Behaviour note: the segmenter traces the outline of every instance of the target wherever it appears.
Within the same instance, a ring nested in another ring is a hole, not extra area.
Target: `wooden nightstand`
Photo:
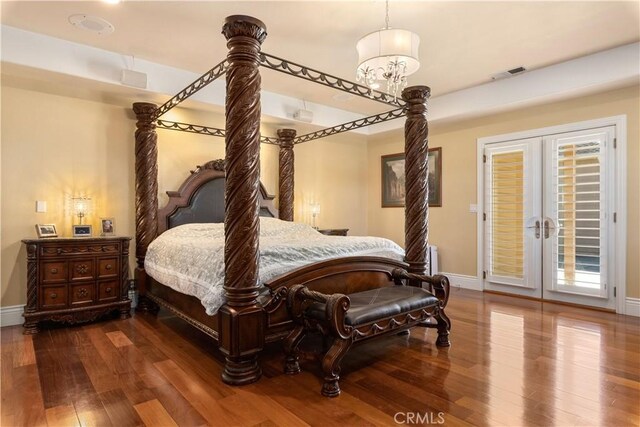
[[[27,249],[27,303],[24,314],[24,334],[34,334],[39,332],[38,323],[46,320],[73,324],[91,321],[111,312],[118,310],[122,319],[130,316],[130,302],[127,292],[129,237],[97,237],[95,238],[47,238],[22,240]]]
[[[321,233],[321,234],[333,236],[347,236],[349,229],[318,229],[317,231]]]

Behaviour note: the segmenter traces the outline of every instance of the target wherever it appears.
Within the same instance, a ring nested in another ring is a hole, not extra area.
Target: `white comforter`
[[[165,232],[149,245],[145,260],[145,270],[154,279],[182,293],[194,296],[200,299],[208,314],[213,315],[224,302],[224,224],[188,224],[171,229]],[[326,236],[319,233],[308,225],[283,221],[271,218],[260,218],[260,254],[259,277],[261,284],[296,268],[316,262],[333,258],[352,256],[380,256],[400,260],[404,257],[403,249],[388,239],[373,237],[356,237]]]

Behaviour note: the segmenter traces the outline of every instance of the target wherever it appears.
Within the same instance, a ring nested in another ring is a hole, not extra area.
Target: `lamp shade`
[[[84,197],[78,197],[73,199],[73,208],[74,214],[78,215],[79,214],[85,215],[88,213],[90,206],[89,207],[90,201],[91,199]]]
[[[378,80],[383,80],[382,74],[386,68],[389,62],[404,62],[406,65],[405,75],[409,75],[414,73],[419,69],[420,65],[418,54],[420,39],[418,35],[410,31],[401,29],[390,28],[386,28],[371,33],[361,38],[357,43],[356,48],[359,56],[358,69],[366,70],[367,68],[376,70]]]
[[[72,204],[71,208],[74,215],[78,216],[79,220],[82,225],[82,219],[90,213],[92,208],[91,203],[91,197],[79,196],[81,197],[73,197],[71,200]]]

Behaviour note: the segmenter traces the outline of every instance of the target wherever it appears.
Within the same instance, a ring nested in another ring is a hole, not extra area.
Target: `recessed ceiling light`
[[[120,0],[101,0],[105,3],[112,4],[118,4],[122,1]]]
[[[68,17],[70,23],[76,27],[102,35],[112,34],[115,30],[115,27],[107,21],[99,17],[82,14],[75,14]]]

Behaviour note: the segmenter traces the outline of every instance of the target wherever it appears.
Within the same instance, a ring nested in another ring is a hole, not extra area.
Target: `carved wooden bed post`
[[[292,129],[278,129],[277,134],[280,142],[279,159],[279,219],[287,221],[294,221],[294,161],[293,140],[296,135],[296,130]]]
[[[409,272],[422,275],[426,274],[428,262],[428,143],[427,100],[430,95],[430,88],[426,86],[412,86],[403,90],[402,97],[407,102],[407,119],[405,125],[405,220],[405,260],[409,265]]]
[[[228,384],[243,385],[260,379],[261,371],[257,361],[257,354],[263,349],[266,315],[262,306],[258,303],[259,229],[259,187],[260,121],[261,117],[260,94],[261,78],[258,70],[260,47],[266,36],[266,25],[256,18],[240,15],[226,17],[222,32],[228,41],[228,68],[226,76],[226,142],[225,229],[225,289],[226,303],[219,309],[219,345],[226,358],[222,379]]]
[[[136,253],[137,263],[135,274],[140,300],[136,309],[146,311],[157,311],[157,305],[145,297],[147,276],[144,270],[144,262],[148,246],[157,236],[158,189],[157,140],[156,126],[154,116],[158,106],[151,103],[138,102],[132,105],[137,118],[135,137],[136,199]]]
[[[405,260],[409,265],[408,272],[420,275],[425,275],[428,269],[428,222],[429,218],[428,195],[428,138],[427,101],[430,95],[430,88],[426,86],[412,86],[403,90],[402,97],[407,102],[407,118],[405,126],[405,237]],[[451,323],[444,310],[449,296],[449,280],[445,279],[441,288],[431,288],[440,301],[440,310],[435,317],[438,334],[436,345],[440,347],[446,347],[450,345],[449,334]],[[422,326],[434,327],[430,323],[426,323]],[[417,286],[422,286],[417,283],[411,283]]]

